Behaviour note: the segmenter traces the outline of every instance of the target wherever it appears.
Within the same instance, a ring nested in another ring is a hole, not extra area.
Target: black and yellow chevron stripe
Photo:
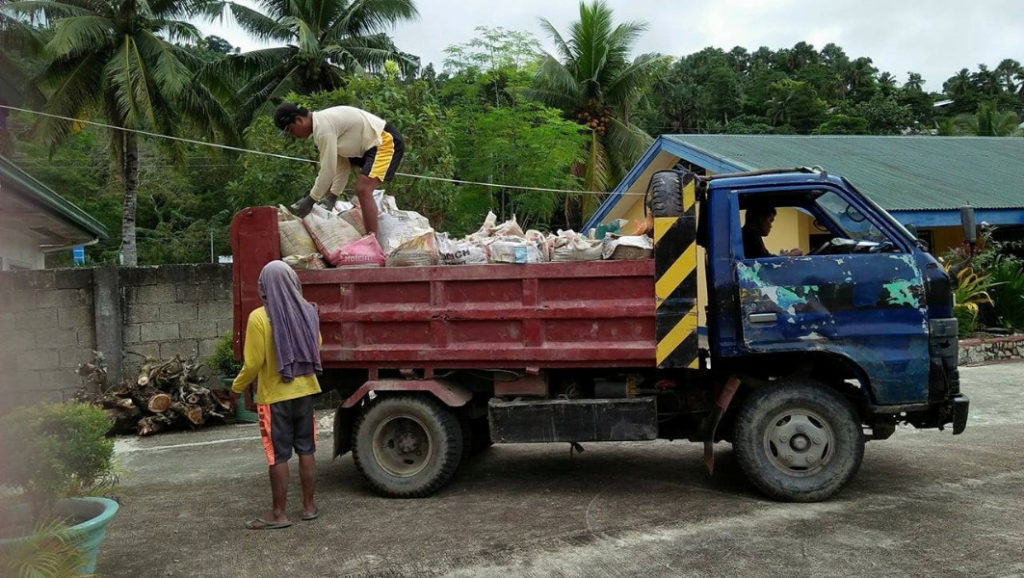
[[[657,341],[656,356],[658,368],[698,368],[698,336],[696,225],[697,225],[695,205],[696,177],[691,173],[683,173],[682,178],[682,215],[678,217],[659,217],[654,220],[655,263],[656,275],[656,333]]]

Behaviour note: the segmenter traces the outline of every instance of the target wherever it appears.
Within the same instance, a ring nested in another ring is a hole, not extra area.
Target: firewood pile
[[[160,431],[190,428],[194,429],[213,422],[220,423],[231,412],[232,404],[230,392],[210,389],[203,385],[205,379],[198,374],[203,364],[176,355],[170,360],[162,361],[146,357],[134,379],[129,378],[119,386],[109,384],[107,370],[101,354],[97,352],[93,361],[80,364],[78,371],[84,386],[75,398],[102,407],[114,421],[113,433],[124,433],[132,431],[143,437]]]

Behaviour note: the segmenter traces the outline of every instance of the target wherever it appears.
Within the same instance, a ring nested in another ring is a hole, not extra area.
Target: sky
[[[943,82],[964,67],[974,72],[981,63],[993,68],[1003,59],[1010,58],[1024,62],[1024,0],[786,0],[607,0],[616,22],[635,21],[646,22],[648,29],[635,44],[635,55],[652,51],[679,57],[712,46],[728,50],[737,45],[753,51],[762,46],[778,51],[805,40],[819,50],[831,41],[844,49],[849,58],[870,57],[880,72],[890,71],[901,84],[911,70],[924,76],[926,90],[941,91]],[[565,38],[571,23],[579,18],[579,3],[574,0],[416,0],[420,16],[417,22],[400,24],[390,33],[401,50],[420,56],[423,66],[432,61],[440,71],[446,47],[474,39],[476,26],[501,27],[533,34],[548,51],[554,48],[541,27],[540,18],[548,19]],[[205,33],[219,35],[244,51],[260,47],[233,23],[199,25]]]

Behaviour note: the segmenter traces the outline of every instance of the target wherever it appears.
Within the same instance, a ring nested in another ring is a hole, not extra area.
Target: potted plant
[[[0,550],[4,555],[0,575],[28,575],[40,567],[74,569],[81,574],[93,574],[99,545],[105,536],[106,527],[118,509],[118,503],[110,499],[89,495],[109,490],[115,480],[113,473],[113,441],[105,436],[113,423],[101,408],[86,403],[73,402],[61,404],[47,404],[18,408],[0,418],[0,439],[3,443],[4,462],[0,472],[0,483],[6,490],[0,505]]]
[[[241,362],[235,360],[233,336],[230,332],[219,338],[210,357],[207,362],[207,366],[220,377],[220,381],[229,389],[234,379],[242,366]],[[239,397],[236,404],[235,419],[239,422],[258,422],[255,412],[247,410],[245,397]]]

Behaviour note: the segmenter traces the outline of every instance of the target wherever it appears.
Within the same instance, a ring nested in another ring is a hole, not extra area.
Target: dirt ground
[[[496,446],[465,463],[453,481],[435,497],[416,500],[387,500],[370,493],[349,457],[327,460],[331,413],[322,411],[320,438],[324,448],[316,475],[321,518],[300,523],[296,467],[288,508],[296,523],[291,529],[247,531],[242,524],[269,507],[269,487],[256,425],[223,426],[195,432],[118,439],[117,452],[122,468],[122,506],[100,551],[98,573],[104,576],[521,576],[687,576],[862,575],[1003,576],[1024,574],[1024,363],[1008,363],[962,369],[963,389],[971,399],[971,417],[964,435],[900,428],[890,440],[868,443],[861,472],[835,499],[819,504],[781,504],[763,498],[741,477],[727,444],[717,445],[718,466],[713,477],[703,472],[700,446],[687,442],[587,443],[585,453],[570,456],[568,444]]]

